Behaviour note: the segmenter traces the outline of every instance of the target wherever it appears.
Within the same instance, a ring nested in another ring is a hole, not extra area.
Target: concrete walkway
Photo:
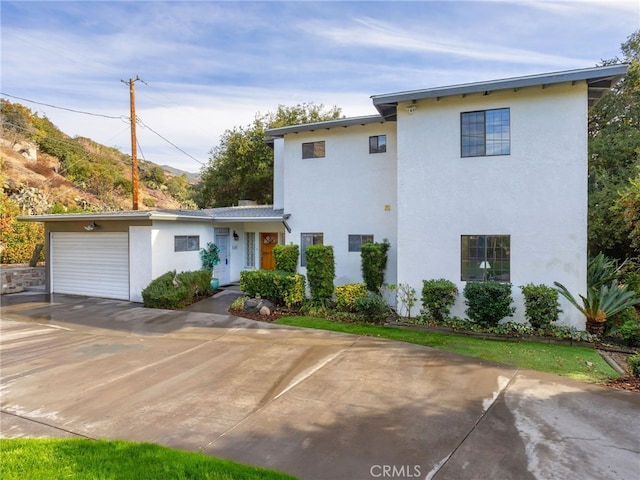
[[[372,338],[286,327],[240,319],[226,314],[226,307],[238,293],[228,290],[213,299],[184,311],[151,310],[134,303],[59,295],[25,294],[2,296],[2,320],[0,324],[1,386],[1,437],[84,437],[148,441],[280,470],[307,479],[425,478],[430,479],[637,479],[640,475],[640,396],[413,345]]]

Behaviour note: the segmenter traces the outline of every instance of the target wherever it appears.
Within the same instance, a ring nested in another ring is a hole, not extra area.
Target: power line
[[[204,166],[205,164],[188,153],[179,147],[163,136],[147,125],[137,116],[137,121],[142,127],[147,129],[172,146],[182,153],[186,155],[193,160]]]
[[[83,114],[93,116],[106,118],[111,119],[115,119],[122,120],[128,118],[124,116],[113,116],[82,111],[64,107],[57,106],[24,98],[22,97],[11,95],[0,91],[0,95],[24,101],[35,104],[46,106],[52,108],[68,111],[75,113]]]

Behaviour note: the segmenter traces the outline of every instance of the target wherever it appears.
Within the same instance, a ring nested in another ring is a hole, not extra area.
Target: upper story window
[[[510,235],[461,235],[461,281],[489,281],[510,282]]]
[[[510,154],[510,108],[461,113],[461,157],[506,155]]]
[[[325,157],[325,141],[317,141],[315,142],[308,142],[302,144],[302,159],[311,158],[321,158]]]
[[[199,235],[192,235],[190,236],[174,236],[174,251],[178,252],[181,251],[197,251],[200,249],[199,244]]]
[[[365,234],[363,235],[360,234],[356,235],[348,235],[348,252],[361,252],[361,246],[366,243],[373,243],[374,239],[374,236],[369,234]]]
[[[301,251],[300,256],[301,262],[301,266],[306,266],[306,254],[305,256],[306,248],[310,245],[323,245],[323,233],[301,233],[301,240],[300,249]]]
[[[386,152],[386,135],[380,135],[376,136],[369,136],[369,153],[371,154],[378,153],[382,153]]]

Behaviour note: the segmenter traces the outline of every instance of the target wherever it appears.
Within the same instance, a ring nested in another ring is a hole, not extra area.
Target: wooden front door
[[[260,239],[261,249],[260,247],[261,255],[261,270],[275,270],[275,261],[272,250],[278,243],[278,233],[261,233]]]

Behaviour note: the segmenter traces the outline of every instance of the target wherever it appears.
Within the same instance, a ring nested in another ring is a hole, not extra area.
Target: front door
[[[261,270],[275,270],[275,260],[273,254],[273,249],[278,243],[278,233],[261,233]]]
[[[229,228],[215,228],[215,243],[220,250],[219,254],[220,262],[214,269],[214,276],[219,279],[219,285],[226,285],[230,283],[230,253],[229,248],[230,244],[229,239]]]

